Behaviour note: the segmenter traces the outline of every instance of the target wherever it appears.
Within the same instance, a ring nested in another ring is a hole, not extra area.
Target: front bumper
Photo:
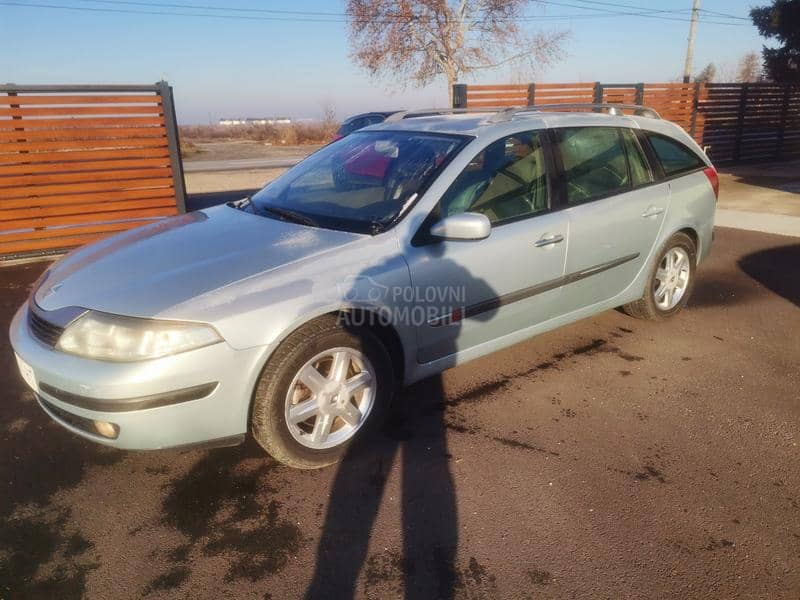
[[[224,342],[187,352],[154,360],[126,363],[98,361],[67,354],[46,346],[33,337],[28,326],[28,306],[26,302],[16,313],[10,327],[10,341],[15,352],[30,368],[28,376],[45,412],[58,423],[76,434],[100,443],[124,449],[157,449],[225,440],[243,435],[247,430],[250,400],[263,360],[264,348],[235,350]],[[85,425],[87,421],[115,424],[119,429],[116,438],[105,437]],[[184,391],[195,390],[194,395]]]

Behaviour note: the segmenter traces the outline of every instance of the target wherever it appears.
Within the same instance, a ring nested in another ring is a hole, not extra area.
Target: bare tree
[[[709,83],[713,82],[717,71],[716,67],[713,63],[709,63],[700,73],[695,76],[695,81],[698,82]]]
[[[339,123],[336,117],[336,110],[335,105],[331,102],[326,102],[323,106],[323,119],[322,123],[323,127],[323,131],[326,139],[333,137],[339,127]]]
[[[755,52],[748,52],[739,61],[737,69],[736,81],[740,83],[752,82],[759,81],[762,77],[762,58]]]
[[[439,76],[445,75],[452,105],[452,87],[461,77],[478,71],[515,63],[526,66],[532,73],[551,64],[562,56],[562,45],[568,34],[564,31],[530,34],[519,25],[530,0],[347,0],[352,57],[373,76],[388,76],[402,85],[409,81],[418,86],[426,85]]]

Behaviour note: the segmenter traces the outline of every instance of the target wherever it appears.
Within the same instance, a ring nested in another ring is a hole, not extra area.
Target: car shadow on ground
[[[306,598],[350,598],[355,595],[358,576],[363,567],[370,582],[395,584],[410,598],[452,598],[456,581],[455,559],[458,540],[458,523],[454,482],[450,471],[442,400],[444,396],[441,377],[435,376],[405,390],[395,402],[395,408],[380,433],[366,438],[352,447],[340,465],[332,488],[322,536],[319,543],[314,577],[306,592]],[[400,461],[402,528],[395,533],[396,545],[385,553],[368,555],[370,540],[394,461]]]
[[[800,244],[791,244],[762,250],[748,255],[738,260],[738,265],[741,270],[773,292],[800,307]]]
[[[454,598],[459,577],[456,567],[458,524],[456,496],[447,443],[447,429],[444,417],[445,391],[441,375],[435,375],[401,391],[380,436],[369,436],[349,448],[338,468],[331,493],[312,580],[306,591],[306,599],[354,597],[360,571],[365,567],[369,578],[386,579],[399,575],[396,592],[408,598]],[[401,492],[401,528],[396,535],[396,545],[387,556],[367,558],[369,545],[392,467],[396,460],[400,462]],[[456,287],[464,291],[462,306],[431,306],[437,315],[444,316],[478,302],[494,298],[497,294],[488,284],[448,258],[446,244],[434,244],[428,247],[429,255],[441,263],[443,271],[450,274],[447,285],[436,286],[444,293]],[[456,320],[434,328],[426,322],[416,323],[419,344],[424,344],[430,332],[435,331],[439,355],[445,357],[456,352],[463,322]],[[495,317],[496,309],[491,309],[473,316],[473,323],[485,323]],[[373,281],[372,275],[383,271],[374,267],[360,273],[355,280]],[[363,328],[350,328],[345,320],[345,328],[355,335],[363,335]],[[389,561],[388,568],[377,567],[372,561]]]
[[[702,270],[697,273],[694,288],[688,302],[689,308],[709,308],[739,304],[750,302],[757,293],[756,286],[745,277],[733,278],[728,274],[713,270]]]
[[[60,427],[44,418],[33,393],[21,380],[9,341],[7,327],[16,311],[28,295],[30,287],[49,263],[35,262],[0,269],[0,324],[0,381],[4,382],[2,401],[0,405],[0,437],[4,450],[4,457],[0,464],[0,478],[3,488],[0,504],[0,597],[82,597],[88,573],[97,567],[91,556],[93,544],[81,530],[73,524],[71,507],[52,504],[52,498],[62,491],[71,489],[80,484],[89,468],[94,465],[112,465],[123,458],[124,453],[96,445],[62,431]],[[58,567],[44,577],[34,579],[42,564],[54,562]]]

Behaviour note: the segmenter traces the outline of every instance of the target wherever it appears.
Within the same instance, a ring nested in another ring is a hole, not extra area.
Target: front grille
[[[29,309],[28,314],[28,323],[31,333],[39,340],[50,347],[54,347],[63,332],[63,328],[49,322],[35,313],[33,309]]]

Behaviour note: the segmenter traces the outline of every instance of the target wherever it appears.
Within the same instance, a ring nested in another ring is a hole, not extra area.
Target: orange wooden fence
[[[165,82],[148,86],[0,86],[0,259],[62,251],[184,210],[184,185],[171,89]]]
[[[455,85],[453,94],[455,107],[484,108],[552,104],[589,103],[617,103],[645,105],[656,109],[662,117],[678,124],[691,134],[700,145],[708,148],[709,155],[718,163],[800,158],[800,86],[774,83],[733,83],[729,84],[667,83],[605,84],[596,83],[567,83],[495,85]]]

